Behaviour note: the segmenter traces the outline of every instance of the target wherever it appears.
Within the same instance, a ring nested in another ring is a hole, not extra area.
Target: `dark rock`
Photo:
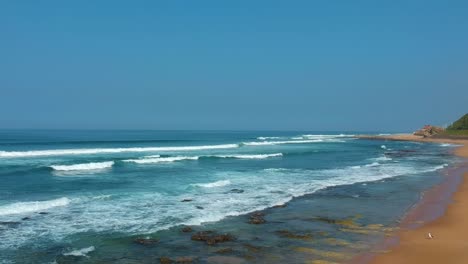
[[[252,245],[247,243],[243,245],[248,251],[253,252],[257,252],[261,250],[261,247]]]
[[[195,259],[194,257],[190,257],[186,256],[187,257],[179,257],[175,259],[176,263],[186,264],[193,263]]]
[[[205,208],[201,206],[196,206],[195,205],[196,209],[200,209],[201,210]]]
[[[305,233],[307,234],[299,234],[291,232],[287,230],[279,230],[275,232],[277,233],[276,234],[282,237],[290,238],[293,239],[297,239],[308,240],[313,238],[311,234]]]
[[[198,232],[193,235],[192,235],[191,239],[195,241],[202,241],[209,245],[214,245],[218,243],[221,243],[230,241],[234,241],[235,239],[232,235],[228,234],[217,234],[211,231],[200,231],[202,232]]]
[[[446,131],[445,130],[444,128],[430,125],[425,125],[424,127],[417,131],[413,133],[414,135],[426,137],[430,137],[435,135],[442,134]]]
[[[32,219],[29,217],[23,217],[22,219],[23,221]]]
[[[214,232],[212,231],[201,231],[199,232],[198,232],[193,235],[192,234],[191,240],[200,241],[206,241],[209,237],[213,235]]]
[[[251,218],[249,222],[251,224],[263,224],[267,221],[262,218]]]
[[[252,224],[262,224],[266,222],[266,220],[264,218],[264,214],[260,212],[255,212],[250,215],[250,218],[249,223]]]
[[[194,230],[190,227],[186,226],[187,227],[183,227],[181,230],[182,232],[187,233],[191,232]]]
[[[221,254],[225,254],[232,253],[233,251],[233,249],[231,248],[223,248],[218,250],[217,249],[216,253]]]
[[[153,245],[159,242],[160,241],[156,239],[146,238],[136,238],[134,241],[134,243],[142,245]]]
[[[232,189],[231,188],[230,193],[242,193],[245,191],[241,189]]]
[[[227,256],[211,256],[207,258],[206,257],[206,262],[210,264],[221,264],[219,263],[228,264],[242,264],[247,262],[243,259],[239,257]]]
[[[276,205],[272,207],[274,208],[283,208],[287,207],[287,204],[280,204],[282,205]]]
[[[39,212],[39,214],[44,215],[50,214],[47,212]]]
[[[171,258],[165,257],[160,257],[159,260],[160,263],[163,264],[169,264],[173,263],[173,260],[169,259]]]
[[[327,217],[318,216],[320,217],[315,217],[311,219],[313,220],[323,222],[330,224],[336,224],[340,221],[336,219],[332,219]]]
[[[185,199],[181,200],[181,202],[191,202],[194,200],[192,199]]]

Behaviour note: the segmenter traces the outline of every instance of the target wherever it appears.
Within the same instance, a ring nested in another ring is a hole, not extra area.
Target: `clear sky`
[[[468,111],[468,1],[271,1],[180,1],[176,0],[158,1],[0,1],[0,128],[170,129],[203,129],[350,130],[410,131],[428,123],[443,125],[449,123]]]

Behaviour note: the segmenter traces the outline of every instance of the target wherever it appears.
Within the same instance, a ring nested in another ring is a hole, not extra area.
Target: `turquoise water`
[[[395,226],[400,218],[418,199],[421,192],[440,181],[441,170],[456,161],[449,153],[452,145],[358,140],[348,133],[287,132],[152,131],[0,131],[0,259],[5,263],[156,263],[161,256],[183,257],[191,256],[195,262],[238,261],[261,263],[301,263],[306,259],[326,259],[337,263],[347,258],[340,255],[324,255],[324,252],[358,252],[366,249],[369,243],[384,236],[387,229]],[[190,234],[183,234],[178,230],[186,224],[196,230],[216,230],[234,235],[237,240],[213,246],[190,240]],[[248,224],[249,213],[263,209],[267,223],[259,225]],[[141,245],[134,242],[135,237],[159,239],[157,246]],[[231,248],[222,253],[216,251],[221,247]],[[270,208],[287,203],[286,208]]]

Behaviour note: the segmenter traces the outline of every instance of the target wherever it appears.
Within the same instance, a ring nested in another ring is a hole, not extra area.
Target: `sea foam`
[[[176,151],[190,151],[203,150],[224,149],[237,148],[240,146],[237,144],[223,144],[219,145],[191,146],[156,147],[143,147],[121,148],[104,148],[82,149],[66,149],[44,150],[18,151],[0,151],[0,158],[12,158],[25,157],[48,156],[75,155],[86,155],[106,153],[108,154],[113,153],[138,152]]]
[[[193,184],[193,186],[195,186],[207,188],[221,187],[226,186],[231,184],[231,181],[229,180],[222,180],[218,181],[209,183],[205,183]]]
[[[114,161],[108,161],[106,162],[97,162],[87,163],[68,165],[55,165],[49,166],[53,169],[57,171],[78,171],[97,170],[101,170],[105,169],[110,168],[114,165]]]
[[[280,137],[257,137],[258,140],[263,140],[276,139],[280,139]]]
[[[94,246],[90,246],[90,247],[80,249],[71,251],[66,253],[63,253],[64,256],[74,256],[78,257],[82,256],[84,257],[88,257],[87,254],[95,250],[95,248]]]
[[[244,159],[264,159],[274,157],[280,157],[284,155],[281,153],[275,153],[273,154],[248,154],[230,155],[215,155],[210,157],[214,157],[225,158]]]
[[[63,197],[62,198],[51,200],[43,201],[23,202],[19,202],[6,205],[0,206],[0,216],[6,215],[19,214],[28,213],[46,210],[51,208],[63,206],[67,206],[70,202],[69,198]]]
[[[158,157],[150,158],[134,159],[122,160],[125,162],[132,162],[140,164],[144,164],[161,163],[165,163],[178,161],[187,160],[198,160],[199,157],[197,156],[177,156],[173,157]]]
[[[270,145],[289,144],[301,144],[312,143],[323,142],[323,140],[321,139],[315,139],[311,140],[295,140],[277,141],[270,141],[252,142],[244,142],[243,145],[250,146],[257,146]]]
[[[275,153],[271,154],[249,154],[227,155],[215,155],[193,156],[185,156],[163,157],[159,157],[159,155],[151,156],[146,156],[139,159],[132,159],[122,160],[125,162],[131,162],[141,164],[162,163],[166,163],[179,161],[190,160],[197,160],[201,158],[221,158],[244,159],[264,159],[274,157],[279,157],[284,155],[281,153]]]

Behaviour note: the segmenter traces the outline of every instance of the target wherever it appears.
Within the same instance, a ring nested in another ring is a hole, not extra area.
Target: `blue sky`
[[[0,128],[169,129],[198,129],[353,130],[410,131],[428,123],[443,125],[449,123],[468,111],[468,1],[181,1],[166,1],[1,1],[0,9]]]

